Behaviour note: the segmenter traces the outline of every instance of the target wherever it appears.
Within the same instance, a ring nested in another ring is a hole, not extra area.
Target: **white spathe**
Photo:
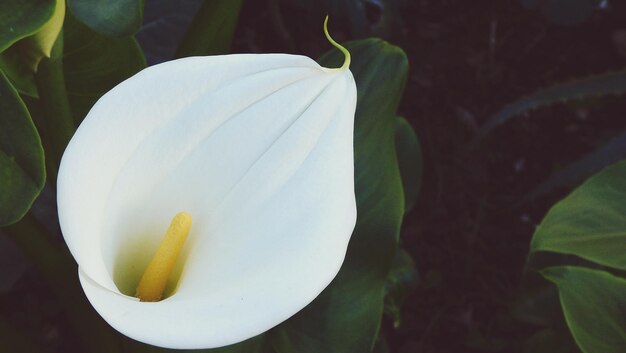
[[[91,304],[110,325],[127,336],[149,344],[171,348],[212,348],[243,341],[274,327],[306,306],[331,282],[341,266],[356,219],[353,161],[353,129],[357,90],[350,69],[325,69],[308,57],[283,54],[250,54],[186,58],[152,66],[123,82],[99,99],[82,123],[64,153],[58,177],[58,211],[64,238],[79,266],[80,281]],[[174,215],[182,210],[191,214],[194,221],[174,278],[178,287],[170,288],[169,297],[159,302],[139,302],[133,295],[137,283]]]

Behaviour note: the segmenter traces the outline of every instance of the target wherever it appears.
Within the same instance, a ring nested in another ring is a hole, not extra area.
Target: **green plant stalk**
[[[42,59],[35,75],[35,79],[39,96],[39,101],[43,118],[48,135],[47,141],[48,146],[45,145],[47,174],[50,181],[54,184],[58,171],[58,167],[63,153],[67,144],[75,131],[75,124],[72,115],[64,78],[62,58],[63,50],[63,32],[59,36],[52,49],[51,57]]]
[[[62,247],[54,239],[29,213],[19,222],[10,226],[3,228],[3,232],[8,235],[32,262],[44,277],[49,287],[63,308],[66,316],[82,344],[84,352],[93,353],[112,353],[119,352],[119,339],[115,333],[97,314],[87,301],[78,280],[77,266],[68,251]]]

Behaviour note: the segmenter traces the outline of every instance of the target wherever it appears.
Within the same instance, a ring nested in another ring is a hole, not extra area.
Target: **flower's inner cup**
[[[174,216],[162,240],[156,249],[146,246],[139,241],[128,251],[119,252],[114,280],[120,291],[124,294],[136,297],[145,302],[156,302],[173,294],[182,271],[184,259],[179,258],[191,227],[192,219],[189,213],[181,212]]]

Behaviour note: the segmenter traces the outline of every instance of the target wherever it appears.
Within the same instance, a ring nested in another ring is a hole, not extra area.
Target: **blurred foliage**
[[[626,158],[626,132],[622,132],[621,134],[613,138],[595,150],[583,156],[578,160],[551,175],[548,179],[537,186],[523,201],[529,201],[538,198],[556,190],[572,185],[597,172],[607,166]]]
[[[531,255],[537,256],[544,252],[552,252],[573,255],[591,262],[588,266],[599,267],[593,263],[608,267],[603,269],[592,269],[583,267],[587,262],[577,262],[576,266],[566,266],[568,258],[562,257],[562,264],[543,266],[535,260],[533,267],[537,267],[545,278],[557,285],[561,304],[568,327],[580,348],[586,353],[621,353],[626,345],[626,279],[611,274],[606,270],[626,270],[626,204],[624,200],[626,193],[626,160],[605,169],[588,180],[550,210],[535,232],[531,245]],[[556,339],[562,337],[551,332],[543,334]]]
[[[418,275],[415,264],[410,254],[401,248],[396,250],[393,262],[392,267],[387,279],[384,307],[385,314],[389,315],[393,323],[394,327],[399,328],[402,323],[402,315],[401,310],[411,291],[415,289],[418,283]]]
[[[534,93],[509,104],[490,117],[487,123],[482,126],[473,141],[474,146],[501,125],[518,117],[522,117],[533,109],[544,108],[556,104],[580,101],[586,99],[611,95],[621,95],[626,93],[626,71],[617,71],[574,80],[538,90]],[[549,192],[570,186],[590,176],[601,169],[626,157],[626,151],[623,147],[625,140],[624,136],[619,135],[594,151],[576,161],[562,170],[555,173],[529,193],[521,202],[528,202]]]
[[[43,138],[44,149],[46,153],[46,164],[48,179],[55,182],[62,154],[76,127],[72,114],[67,92],[64,76],[63,55],[63,36],[61,35],[55,43],[51,57],[42,59],[34,77],[38,94],[39,115],[34,117],[35,123]]]
[[[64,78],[72,114],[76,124],[79,124],[96,101],[103,95],[119,83],[145,68],[146,64],[141,49],[133,37],[112,38],[101,35],[91,30],[71,16],[67,16],[65,24],[63,60],[64,68]]]
[[[558,84],[554,86],[541,89],[531,95],[522,98],[506,106],[498,112],[494,114],[486,124],[480,129],[477,139],[483,138],[498,126],[506,122],[531,110],[556,104],[592,97],[611,95],[618,95],[626,93],[626,71],[613,72],[581,79],[577,79],[570,82]]]
[[[557,285],[564,314],[573,336],[584,353],[622,353],[626,344],[626,299],[626,280],[606,272],[571,266],[546,268],[540,272],[543,276]]]
[[[140,43],[149,66],[172,59],[179,43],[188,30],[189,25],[204,2],[203,0],[182,0],[174,2],[167,0],[152,0],[145,3],[144,16],[144,23],[135,36]]]
[[[410,124],[406,119],[400,117],[396,119],[396,147],[398,158],[399,166],[402,178],[405,197],[405,213],[410,212],[417,201],[421,185],[423,168],[423,159],[420,145],[416,134]]]
[[[242,0],[220,0],[218,1],[205,1],[200,8],[178,47],[175,56],[180,57],[226,54],[230,52],[230,48],[242,3]]]
[[[604,170],[590,179],[551,209],[535,232],[531,245],[531,252],[548,251],[575,255],[584,259],[622,270],[626,270],[626,201],[626,177],[626,162],[621,162]]]
[[[106,36],[115,37],[121,37],[131,35],[138,31],[142,24],[143,20],[143,12],[144,0],[67,0],[72,13],[81,21],[98,33]]]
[[[0,226],[11,224],[21,219],[29,209],[43,187],[45,182],[44,153],[39,136],[31,119],[30,115],[23,102],[4,74],[0,70],[0,105],[2,109],[0,116],[0,176],[2,176],[2,188],[0,188]]]

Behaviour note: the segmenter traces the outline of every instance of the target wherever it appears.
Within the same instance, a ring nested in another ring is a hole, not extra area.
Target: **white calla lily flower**
[[[341,266],[356,219],[353,160],[353,130],[357,91],[349,66],[349,53],[329,38],[346,56],[346,63],[339,69],[324,68],[308,57],[283,54],[258,54],[184,58],[153,66],[119,84],[96,103],[78,129],[64,153],[58,177],[58,211],[64,238],[79,266],[79,279],[91,304],[110,325],[127,336],[149,344],[171,348],[213,348],[243,341],[274,327],[306,306],[331,282]],[[148,263],[173,261],[158,259],[168,245],[159,247],[173,217],[183,211],[183,221],[177,215],[163,243],[172,235],[182,237],[177,246],[182,248],[173,268],[163,271],[167,285],[161,301],[151,302],[137,300],[138,284],[148,276]]]

